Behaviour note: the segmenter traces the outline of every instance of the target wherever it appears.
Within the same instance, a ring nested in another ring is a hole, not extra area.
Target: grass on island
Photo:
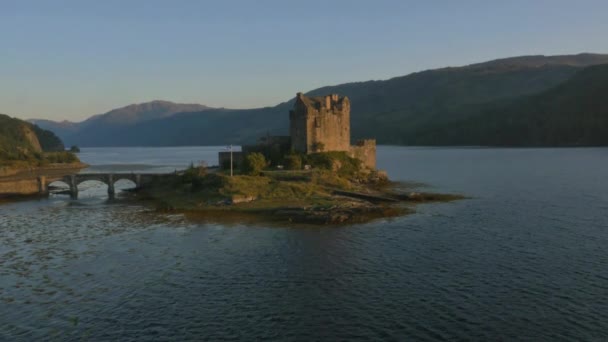
[[[325,153],[316,155],[308,156],[306,162],[315,161],[311,170],[269,170],[268,165],[258,156],[252,159],[257,165],[242,168],[231,176],[221,171],[210,173],[206,168],[192,166],[181,174],[158,178],[152,183],[139,191],[138,196],[143,199],[151,200],[159,210],[192,213],[215,212],[210,215],[221,215],[222,212],[267,214],[274,216],[282,216],[290,221],[296,218],[313,223],[360,222],[379,217],[397,216],[412,210],[395,204],[401,201],[424,202],[456,200],[461,196],[421,193],[400,194],[394,191],[393,184],[380,172],[361,167],[359,161],[338,153]]]
[[[160,179],[143,191],[144,198],[156,199],[160,209],[183,210],[210,209],[223,209],[222,204],[239,203],[239,210],[297,206],[328,206],[335,202],[325,184],[333,184],[333,180],[324,183],[325,177],[309,172],[306,178],[298,180],[281,180],[287,174],[271,173],[267,176],[234,175],[233,177],[220,173],[211,173],[206,175],[193,177],[187,174],[170,179]]]
[[[328,207],[338,204],[342,199],[332,195],[333,190],[357,191],[365,188],[361,185],[357,186],[354,180],[370,176],[372,172],[361,167],[360,162],[341,153],[330,152],[307,156],[305,162],[315,165],[314,170],[268,170],[268,164],[261,154],[253,154],[248,165],[236,171],[234,176],[228,176],[222,172],[208,173],[205,168],[192,166],[181,175],[172,178],[160,179],[142,192],[142,196],[156,201],[161,209],[190,210],[213,209],[223,209],[222,204],[239,204],[230,209],[249,210],[258,210],[283,207]]]

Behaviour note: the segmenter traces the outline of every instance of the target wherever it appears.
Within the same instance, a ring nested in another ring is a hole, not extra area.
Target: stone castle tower
[[[332,151],[344,151],[348,152],[350,149],[350,100],[346,97],[340,97],[336,94],[327,95],[322,97],[308,97],[298,92],[294,108],[290,113],[290,132],[292,147],[294,150],[302,153],[310,153]]]
[[[355,144],[351,146],[350,125],[350,100],[345,96],[341,97],[335,94],[318,97],[308,97],[298,92],[293,110],[290,111],[290,136],[270,136],[262,137],[256,145],[244,145],[241,152],[220,152],[218,157],[220,166],[224,168],[229,165],[231,158],[236,159],[239,165],[242,161],[245,155],[255,152],[263,153],[270,160],[279,161],[292,150],[297,152],[306,154],[337,151],[344,152],[351,157],[360,160],[364,166],[372,170],[376,168],[376,143],[375,139],[358,140]]]
[[[320,97],[308,97],[298,92],[294,108],[290,113],[290,130],[291,148],[296,151],[307,154],[321,152],[342,151],[354,158],[361,160],[365,166],[374,170],[376,166],[376,141],[372,139],[359,140],[351,146],[350,125],[350,101],[346,96],[342,97],[336,94],[332,94]]]

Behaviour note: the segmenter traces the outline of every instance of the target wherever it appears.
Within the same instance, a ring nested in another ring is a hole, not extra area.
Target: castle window
[[[320,128],[321,126],[320,122],[318,118],[315,118],[314,125],[316,128]]]

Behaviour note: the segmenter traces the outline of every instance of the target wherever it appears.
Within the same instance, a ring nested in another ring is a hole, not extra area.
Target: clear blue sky
[[[41,118],[77,120],[121,106],[157,99],[225,107],[244,108],[273,105],[291,98],[298,91],[307,91],[320,86],[373,79],[384,79],[430,68],[463,65],[497,58],[528,54],[567,54],[583,52],[608,53],[608,0],[583,0],[435,1],[282,0],[219,1],[95,0],[56,1],[0,0],[0,112],[22,118]]]

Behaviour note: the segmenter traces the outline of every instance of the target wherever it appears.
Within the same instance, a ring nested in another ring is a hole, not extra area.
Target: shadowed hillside
[[[484,145],[509,146],[608,146],[608,72],[608,65],[599,65],[584,69],[568,81],[554,88],[537,95],[520,98],[511,102],[483,105],[475,109],[476,115],[454,123],[431,125],[420,131],[415,143],[425,145]]]
[[[334,93],[349,96],[352,105],[351,122],[353,139],[375,136],[380,144],[451,144],[449,139],[433,140],[430,128],[465,121],[473,116],[477,120],[488,112],[480,110],[490,103],[494,106],[511,102],[518,98],[541,93],[564,83],[585,67],[608,62],[608,55],[582,54],[565,56],[526,56],[503,59],[460,67],[429,70],[387,80],[351,83],[325,87],[309,91],[307,95],[316,96]],[[264,133],[286,134],[288,126],[288,113],[293,103],[293,99],[273,107],[244,110],[219,109],[187,107],[181,109],[192,113],[177,113],[178,108],[165,112],[171,114],[148,114],[144,108],[136,114],[122,109],[91,118],[74,128],[65,123],[60,127],[69,127],[58,131],[67,143],[85,146],[145,146],[234,144],[251,142]],[[45,127],[53,129],[49,123],[39,122]],[[476,145],[484,144],[482,139]]]
[[[60,139],[53,133],[42,129],[30,123],[1,114],[0,115],[0,166],[5,166],[17,161],[40,161],[43,157],[43,152],[56,152],[64,150],[64,146]]]

